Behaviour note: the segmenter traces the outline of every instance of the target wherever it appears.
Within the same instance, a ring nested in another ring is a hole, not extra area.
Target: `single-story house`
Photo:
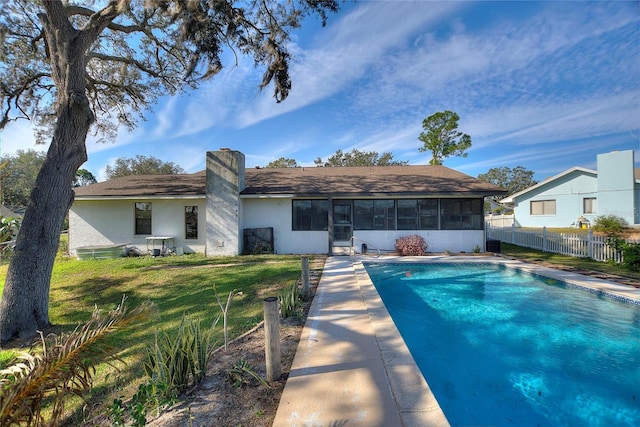
[[[634,150],[624,150],[597,155],[597,170],[580,167],[574,167],[504,199],[500,202],[513,204],[516,225],[523,227],[589,227],[598,215],[615,215],[624,219],[632,226],[640,226],[640,169],[635,169]]]
[[[443,166],[306,167],[286,168],[245,168],[245,158],[241,152],[223,149],[206,153],[206,170],[194,174],[151,176],[127,176],[75,189],[76,195],[69,214],[69,249],[74,255],[79,247],[127,244],[146,252],[156,244],[174,247],[185,253],[198,252],[210,256],[239,254],[256,250],[285,254],[329,254],[351,244],[360,251],[365,243],[368,249],[394,250],[395,238],[418,233],[425,238],[432,252],[471,252],[476,247],[485,248],[484,215],[484,196],[504,195],[506,190]]]

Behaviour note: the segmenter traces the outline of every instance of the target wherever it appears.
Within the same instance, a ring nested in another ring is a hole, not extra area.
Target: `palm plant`
[[[133,310],[127,310],[124,298],[118,307],[103,315],[97,308],[88,322],[78,327],[73,332],[45,337],[40,331],[39,345],[27,353],[19,353],[14,364],[0,371],[0,425],[5,426],[18,425],[57,426],[64,415],[64,406],[66,398],[70,395],[82,396],[90,387],[98,364],[108,360],[122,360],[116,355],[121,349],[113,346],[108,338],[115,332],[139,323],[146,318],[150,310],[150,303],[145,303]],[[42,410],[47,401],[47,411]]]

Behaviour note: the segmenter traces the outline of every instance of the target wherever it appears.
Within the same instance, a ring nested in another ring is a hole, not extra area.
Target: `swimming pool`
[[[543,425],[608,426],[640,425],[640,306],[571,287],[564,283],[493,264],[412,264],[364,263],[365,267],[385,305],[442,408],[452,425]]]

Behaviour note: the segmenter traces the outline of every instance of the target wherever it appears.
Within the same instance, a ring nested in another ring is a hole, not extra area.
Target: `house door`
[[[333,206],[333,241],[349,241],[352,236],[352,208],[351,201],[334,201]]]

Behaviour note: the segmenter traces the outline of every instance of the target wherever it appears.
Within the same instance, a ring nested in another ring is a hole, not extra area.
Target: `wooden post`
[[[264,308],[265,348],[266,372],[268,382],[273,382],[279,380],[281,376],[281,359],[279,329],[279,318],[278,301],[277,297],[269,297],[264,299],[263,308]]]
[[[304,298],[307,299],[310,297],[309,280],[309,258],[307,257],[302,257],[302,289]]]

